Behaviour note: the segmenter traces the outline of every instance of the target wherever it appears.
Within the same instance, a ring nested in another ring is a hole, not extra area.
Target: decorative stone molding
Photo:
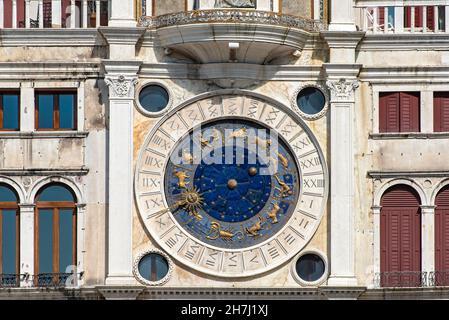
[[[293,110],[294,110],[303,118],[307,120],[316,120],[322,117],[328,112],[329,106],[330,96],[329,98],[328,90],[323,86],[319,84],[315,83],[305,83],[295,90],[295,91],[291,98],[291,103]],[[307,114],[303,112],[302,111],[299,105],[298,106],[297,98],[299,94],[303,89],[307,88],[309,87],[313,87],[319,89],[323,94],[325,98],[325,104],[323,110],[315,114]]]
[[[352,100],[354,95],[354,91],[359,87],[359,84],[357,80],[347,80],[342,78],[338,80],[328,80],[326,83],[331,92],[331,93],[333,100],[339,101],[343,101]]]
[[[311,32],[319,32],[327,29],[327,25],[320,21],[289,15],[266,11],[235,9],[223,9],[199,10],[174,13],[152,17],[141,17],[138,26],[150,28],[159,28],[189,24],[204,23],[246,23],[263,24],[296,28]]]
[[[105,79],[106,84],[110,87],[110,98],[126,98],[133,99],[134,95],[134,88],[137,83],[137,77],[125,77],[124,75],[120,75],[116,77],[111,76],[107,76]]]
[[[133,271],[134,275],[138,281],[142,284],[146,286],[161,286],[169,281],[173,272],[174,265],[172,261],[168,255],[162,251],[157,249],[150,249],[142,252],[135,258],[133,266]],[[138,269],[141,259],[147,255],[152,253],[157,254],[163,256],[166,260],[168,264],[168,271],[164,278],[158,281],[150,281],[146,279],[141,276]]]

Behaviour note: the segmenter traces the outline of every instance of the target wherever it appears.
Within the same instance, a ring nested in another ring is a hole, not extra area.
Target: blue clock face
[[[216,247],[231,249],[247,248],[263,242],[279,232],[291,216],[299,196],[300,184],[298,167],[287,145],[280,139],[273,139],[266,127],[252,122],[236,120],[225,120],[213,122],[193,131],[179,141],[167,165],[165,173],[165,197],[174,217],[183,228],[198,240]]]

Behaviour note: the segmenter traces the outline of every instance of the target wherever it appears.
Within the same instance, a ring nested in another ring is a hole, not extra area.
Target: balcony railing
[[[107,26],[109,21],[111,0],[64,0],[60,1],[44,0],[0,0],[0,28],[76,28],[95,28],[101,26]]]
[[[371,33],[436,33],[449,32],[449,1],[443,0],[432,1],[432,6],[429,6],[429,1],[408,1],[406,5],[398,5],[398,2],[393,2],[391,6],[384,5],[389,1],[358,1],[356,7],[356,18],[358,22],[359,29]]]
[[[388,272],[376,273],[374,277],[374,287],[379,288],[407,288],[432,287],[436,287],[449,286],[449,270],[445,271],[437,271],[427,272],[415,271]]]
[[[314,20],[290,15],[286,15],[268,11],[233,9],[218,9],[216,10],[203,10],[189,11],[163,15],[153,17],[145,16],[140,18],[139,25],[143,27],[154,28],[159,28],[180,25],[206,23],[244,23],[265,24],[277,26],[281,26],[300,29],[311,32],[318,32],[326,29],[327,27],[324,23],[318,20]]]
[[[74,273],[47,273],[43,274],[32,275],[28,274],[0,274],[0,289],[25,287],[32,288],[61,288],[76,287],[80,281],[83,277],[83,273],[76,274]]]

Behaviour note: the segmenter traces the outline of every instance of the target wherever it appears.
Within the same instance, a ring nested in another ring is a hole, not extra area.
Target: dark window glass
[[[17,256],[16,251],[17,247],[16,245],[17,233],[16,235],[17,211],[15,210],[0,210],[2,225],[0,226],[2,229],[1,247],[2,253],[2,274],[16,274],[17,270]]]
[[[155,113],[161,111],[166,108],[169,102],[169,95],[167,91],[163,87],[156,85],[149,85],[141,90],[139,97],[139,101],[141,105],[146,111]]]
[[[39,212],[39,273],[52,273],[53,271],[53,210],[49,209],[40,209]]]
[[[162,280],[167,274],[169,270],[169,266],[167,260],[162,256],[158,254],[154,253],[150,253],[142,258],[139,263],[138,269],[141,276],[145,279],[152,282]]]
[[[38,97],[38,128],[41,129],[53,129],[54,127],[54,102],[53,95],[41,94],[39,94]]]
[[[0,202],[17,202],[18,200],[16,195],[14,191],[10,188],[6,186],[2,185],[0,185]]]
[[[77,98],[76,93],[67,92],[55,93],[45,93],[41,92],[36,94],[37,98],[37,129],[52,130],[76,130],[76,116]]]
[[[59,96],[59,106],[60,126],[58,126],[62,129],[74,129],[75,125],[75,118],[74,120],[75,114],[75,96],[72,94],[62,94],[60,95]]]
[[[60,248],[59,253],[59,257],[60,273],[69,273],[71,270],[67,268],[73,265],[73,209],[61,209],[59,212],[59,230],[60,234],[59,245]]]
[[[299,277],[303,280],[309,282],[313,282],[317,281],[322,278],[325,272],[325,264],[321,257],[317,255],[313,254],[308,254],[301,256],[298,260],[296,264],[296,270]]]
[[[63,186],[57,185],[52,185],[47,187],[39,192],[38,201],[48,201],[46,202],[55,201],[64,201],[73,202],[74,200],[73,194],[72,194],[70,190],[69,190]]]
[[[6,130],[19,130],[19,94],[5,94],[2,96],[0,96],[2,99],[3,122],[0,127]]]
[[[300,91],[297,98],[297,103],[299,107],[302,112],[308,115],[312,115],[316,114],[320,112],[324,109],[326,101],[324,94],[319,89],[312,87],[308,87]]]

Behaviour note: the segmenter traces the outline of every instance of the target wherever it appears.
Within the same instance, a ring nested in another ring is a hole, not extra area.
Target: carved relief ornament
[[[105,80],[106,84],[111,88],[110,92],[111,98],[133,98],[134,92],[134,87],[137,82],[137,78],[133,77],[125,77],[124,75],[120,75],[117,77],[106,77]]]
[[[357,80],[351,80],[342,79],[338,80],[328,80],[327,83],[326,83],[331,92],[332,97],[334,100],[345,101],[353,99],[354,92],[359,86],[359,84]]]

